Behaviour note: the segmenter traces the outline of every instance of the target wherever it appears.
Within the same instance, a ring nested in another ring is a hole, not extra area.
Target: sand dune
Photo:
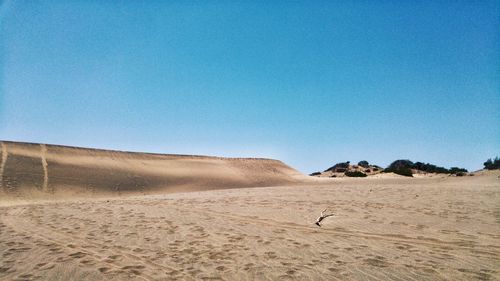
[[[2,141],[1,146],[0,181],[0,195],[4,198],[28,200],[33,199],[51,199],[61,197],[136,194],[145,194],[241,187],[270,186],[288,184],[307,180],[306,176],[277,160],[250,158],[228,158],[201,156],[173,155],[137,153],[49,145],[12,142]]]
[[[233,159],[210,157],[130,153],[34,144],[2,142],[0,210],[0,280],[500,280],[500,171],[481,171],[470,177],[442,177],[410,178],[391,175],[363,178],[314,178],[310,181],[295,170],[276,160],[256,159]],[[321,229],[313,223],[323,208],[329,208],[336,215],[324,220]],[[176,194],[172,191],[195,191]],[[267,187],[237,188],[261,185]]]

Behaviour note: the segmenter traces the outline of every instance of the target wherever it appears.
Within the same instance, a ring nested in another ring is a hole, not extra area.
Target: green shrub
[[[343,169],[345,169],[342,172],[349,168],[350,161],[346,161],[348,162],[344,162],[338,163],[331,167],[325,170],[325,172],[330,171],[337,172],[341,172],[338,170]]]
[[[485,168],[485,169],[492,170],[496,169],[500,169],[500,159],[497,157],[496,156],[494,160],[490,159],[489,159],[485,162],[483,164]]]
[[[364,173],[359,171],[348,171],[344,173],[347,177],[366,177],[368,176]]]
[[[410,168],[402,168],[400,169],[392,171],[396,174],[409,177],[413,177],[413,174]]]
[[[457,176],[460,172],[461,173],[463,174],[468,172],[467,169],[455,167],[451,167],[449,170],[449,172],[452,174],[456,174]]]
[[[406,168],[409,169],[413,168],[414,164],[413,162],[407,159],[401,159],[393,162],[386,168],[389,170],[398,170]]]
[[[361,161],[359,161],[358,164],[358,166],[365,168],[369,168],[369,162],[365,160]]]
[[[448,174],[466,173],[468,172],[465,168],[453,167],[449,169],[428,163],[418,162],[413,163],[412,161],[408,160],[396,160],[389,165],[384,171],[387,172],[393,172],[399,174],[407,175],[409,170],[413,169],[429,173]],[[489,162],[493,163],[490,159]]]
[[[426,172],[431,173],[449,173],[451,172],[447,169],[443,167],[441,167],[428,163],[417,162],[412,165],[412,168],[417,170]]]
[[[415,164],[411,161],[406,159],[401,159],[393,162],[382,172],[388,173],[392,172],[396,174],[411,177],[413,177],[412,172],[411,170],[414,165]]]

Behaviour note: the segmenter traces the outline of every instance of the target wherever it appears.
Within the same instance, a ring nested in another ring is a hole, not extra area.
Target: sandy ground
[[[466,178],[393,178],[335,179],[314,185],[232,189],[135,197],[71,200],[8,205],[0,206],[0,280],[279,280],[500,280],[500,173],[495,172]],[[320,211],[325,208],[331,209],[336,215],[325,220],[322,229],[313,224]]]

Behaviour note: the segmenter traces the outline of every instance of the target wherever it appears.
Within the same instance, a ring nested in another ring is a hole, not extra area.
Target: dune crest
[[[128,152],[41,144],[1,141],[0,179],[1,199],[47,199],[70,196],[84,196],[163,193],[239,187],[273,186],[306,181],[307,177],[278,160],[258,158],[231,158],[204,156],[161,154]]]

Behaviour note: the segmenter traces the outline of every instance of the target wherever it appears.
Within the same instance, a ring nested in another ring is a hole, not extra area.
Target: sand
[[[5,280],[26,279],[57,280],[324,280],[500,280],[500,173],[464,178],[414,179],[355,179],[334,181],[328,184],[234,189],[121,198],[72,200],[4,206],[0,211],[0,279]],[[322,229],[312,225],[322,208],[330,208],[337,215],[325,220]]]
[[[50,177],[57,174],[53,167],[56,159],[53,147],[47,146],[45,153],[47,171],[43,169],[42,161],[25,161],[16,175],[12,173],[13,158],[8,159],[2,176],[5,189],[6,179],[13,180],[15,176],[24,183],[15,185],[17,197],[7,191],[0,196],[0,280],[500,280],[500,171],[480,172],[476,176],[456,177],[408,178],[390,175],[382,177],[323,179],[300,182],[287,178],[296,173],[278,163],[286,184],[254,188],[204,187],[204,191],[192,191],[191,184],[185,193],[179,185],[177,191],[145,195],[131,192],[103,192],[95,188],[89,191],[84,185],[82,193],[73,193],[71,185],[55,185]],[[41,180],[37,179],[35,186],[29,186],[19,171],[32,167],[26,163],[40,164]],[[102,155],[93,155],[85,160],[105,168],[119,164]],[[336,215],[324,220],[321,229],[313,224],[317,217],[327,207]],[[245,173],[258,173],[267,160],[262,163],[254,162]],[[49,178],[45,192],[43,176],[46,172]],[[212,182],[220,184],[220,178],[217,172]],[[158,191],[171,191],[172,184]],[[128,159],[130,167],[135,167],[134,159]],[[54,197],[40,196],[52,192]],[[278,182],[277,175],[271,182]],[[11,153],[13,144],[8,144]]]
[[[309,178],[278,160],[258,158],[232,158],[186,155],[140,153],[27,143],[0,141],[0,198],[17,201],[36,200],[51,200],[57,198],[71,198],[157,194],[226,188],[287,185],[310,181]]]

